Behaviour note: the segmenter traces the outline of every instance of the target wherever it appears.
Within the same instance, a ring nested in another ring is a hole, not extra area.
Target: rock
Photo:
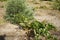
[[[3,37],[3,39],[5,39],[5,40],[25,40],[26,39],[26,34],[25,33],[27,32],[23,30],[19,29],[19,26],[16,25],[13,25],[13,24],[7,23],[8,24],[0,25],[0,36],[2,36],[0,38]],[[0,39],[0,40],[2,40]],[[5,35],[5,36],[4,35]]]

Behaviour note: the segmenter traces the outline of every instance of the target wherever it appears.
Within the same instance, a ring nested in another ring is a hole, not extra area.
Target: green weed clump
[[[33,11],[29,9],[28,8],[26,2],[25,4],[25,0],[11,0],[6,4],[8,4],[6,8],[6,12],[7,16],[6,15],[7,19],[7,20],[11,21],[10,22],[19,24],[25,21],[26,19],[26,21],[32,19],[33,17],[32,18],[33,12]]]
[[[32,30],[34,34],[35,39],[33,40],[40,40],[39,36],[43,36],[46,37],[47,40],[52,38],[53,40],[56,39],[52,36],[51,35],[49,31],[55,29],[55,26],[52,25],[48,23],[48,24],[41,22],[40,22],[35,19],[34,20],[33,14],[33,10],[28,7],[27,6],[26,0],[11,0],[7,3],[6,12],[6,17],[5,15],[6,19],[6,20],[10,21],[12,23],[17,24],[21,26],[22,26],[23,30],[24,29]]]
[[[41,23],[37,21],[33,21],[31,24],[31,27],[33,31],[34,29],[35,39],[36,40],[40,40],[40,38],[38,37],[42,36],[46,38],[46,40],[57,40],[56,37],[52,36],[49,31],[55,29],[55,25],[54,27],[53,25],[49,23],[41,22]]]

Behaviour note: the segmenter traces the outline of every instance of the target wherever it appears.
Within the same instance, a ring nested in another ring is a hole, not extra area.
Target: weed
[[[52,25],[48,23],[49,24],[47,24],[43,22],[42,23],[38,21],[35,19],[34,20],[33,14],[33,10],[28,7],[27,6],[26,0],[10,0],[7,5],[6,12],[6,19],[12,23],[18,24],[18,25],[22,26],[23,29],[26,29],[31,30],[32,28],[33,33],[35,36],[34,35],[35,39],[35,40],[39,40],[40,38],[39,37],[40,35],[46,37],[48,39],[53,38],[50,33],[49,31],[56,28],[55,27],[55,26]]]

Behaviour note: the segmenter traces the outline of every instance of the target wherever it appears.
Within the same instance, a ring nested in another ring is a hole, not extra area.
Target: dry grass
[[[6,2],[0,2],[0,25],[4,23],[5,23],[4,17],[5,13],[5,7],[4,9],[5,3]]]

